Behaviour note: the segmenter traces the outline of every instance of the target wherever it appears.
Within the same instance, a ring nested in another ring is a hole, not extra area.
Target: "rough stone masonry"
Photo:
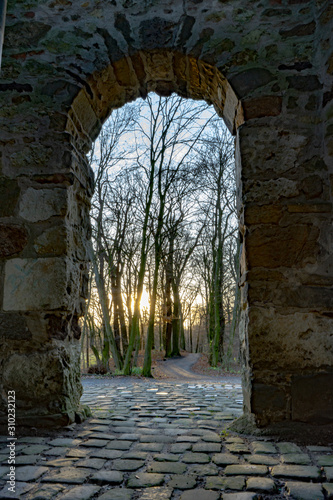
[[[333,176],[333,4],[328,0],[183,0],[8,0],[0,89],[1,108],[0,151],[0,268],[1,420],[6,421],[7,390],[16,390],[18,423],[54,425],[74,421],[81,393],[79,362],[80,329],[77,323],[84,310],[87,282],[87,242],[90,236],[89,209],[94,181],[85,156],[112,110],[153,90],[162,96],[175,92],[182,96],[210,101],[235,136],[241,242],[241,280],[242,299],[241,340],[243,364],[244,413],[259,426],[297,421],[320,424],[332,422],[333,295],[332,220]]]

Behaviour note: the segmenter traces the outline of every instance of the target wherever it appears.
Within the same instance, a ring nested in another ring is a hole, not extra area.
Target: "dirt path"
[[[220,382],[225,380],[229,382],[231,381],[230,377],[211,377],[194,372],[191,368],[200,358],[201,354],[191,353],[185,356],[169,359],[157,362],[158,372],[158,377],[169,380],[176,380],[184,382],[189,381],[198,381],[196,382],[205,381],[211,381]],[[240,377],[232,377],[233,383],[241,383]]]

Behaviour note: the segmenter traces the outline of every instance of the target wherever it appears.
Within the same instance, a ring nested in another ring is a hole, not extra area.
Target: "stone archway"
[[[153,89],[163,95],[175,91],[184,97],[203,98],[213,103],[236,137],[240,226],[243,240],[241,270],[242,308],[241,337],[244,371],[245,414],[254,416],[257,424],[263,426],[279,421],[327,422],[332,420],[332,253],[331,242],[332,174],[328,168],[333,153],[329,126],[332,107],[332,56],[328,51],[332,11],[327,3],[306,9],[301,2],[292,1],[284,8],[277,3],[264,11],[257,1],[244,11],[237,0],[220,3],[188,1],[184,6],[162,0],[142,6],[140,2],[86,2],[81,6],[66,0],[46,2],[21,2],[8,9],[1,83],[2,148],[1,193],[4,200],[0,215],[2,309],[0,316],[2,359],[1,419],[6,420],[6,391],[16,390],[18,423],[32,425],[56,422],[62,424],[72,420],[80,399],[78,319],[84,308],[87,261],[85,245],[89,235],[89,203],[94,183],[84,156],[109,112]]]

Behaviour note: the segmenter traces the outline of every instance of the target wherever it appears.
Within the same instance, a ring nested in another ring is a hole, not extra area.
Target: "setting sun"
[[[141,299],[140,306],[141,311],[145,308],[149,308],[149,296],[148,292],[144,288]]]

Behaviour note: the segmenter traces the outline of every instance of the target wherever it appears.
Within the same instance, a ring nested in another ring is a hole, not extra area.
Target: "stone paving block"
[[[194,475],[203,477],[208,476],[214,476],[218,475],[218,467],[214,464],[210,463],[208,464],[199,464],[189,465],[188,468],[188,474],[194,474]]]
[[[211,462],[210,461],[210,459],[209,455],[202,453],[197,453],[187,452],[189,453],[185,453],[182,459],[183,462],[188,463],[194,464],[197,463],[197,464],[202,463],[202,464]]]
[[[44,485],[39,485],[37,489],[32,492],[29,493],[28,499],[31,500],[49,500],[65,489],[65,486],[60,484],[42,484]]]
[[[331,499],[333,496],[333,483],[323,483],[323,489],[325,492],[328,498]]]
[[[181,500],[217,500],[220,498],[220,494],[214,491],[208,491],[201,488],[198,489],[190,490],[189,490],[181,494],[180,499]]]
[[[319,466],[329,467],[332,466],[333,468],[333,455],[318,455],[320,456],[316,456],[316,460]]]
[[[136,420],[131,419],[127,419],[124,421],[120,421],[122,422],[117,421],[113,421],[112,424],[115,427],[123,427],[132,428],[135,426],[136,422]]]
[[[192,435],[198,436],[202,436],[201,437],[206,434],[206,431],[202,429],[196,429],[196,428],[191,431]]]
[[[178,453],[176,454],[183,453],[191,449],[192,447],[192,443],[184,442],[186,443],[178,443],[171,445],[170,450],[171,453]]]
[[[132,446],[132,442],[125,440],[115,440],[109,442],[106,447],[107,449],[122,450],[130,450],[128,449]]]
[[[147,468],[147,472],[171,474],[182,474],[186,472],[187,466],[186,465],[182,463],[166,462],[153,462],[149,464]]]
[[[10,468],[9,470],[9,465],[5,465],[7,466],[1,466],[0,469],[0,478],[6,479],[7,473],[8,475]],[[0,486],[1,488],[1,484],[0,482]]]
[[[22,456],[17,456],[15,460],[16,461],[16,465],[32,465],[37,464],[35,463],[41,459],[40,455],[20,455]],[[6,461],[7,463],[8,456],[6,456]]]
[[[93,434],[92,428],[91,430],[87,429],[82,431],[77,434],[77,438],[81,438],[85,439]],[[82,442],[82,439],[81,440]]]
[[[44,445],[30,445],[32,446],[25,447],[22,449],[22,453],[26,455],[38,455],[44,453],[45,451],[50,449],[50,446]],[[16,452],[18,451],[18,447],[16,447]]]
[[[20,437],[20,443],[25,443],[42,444],[47,444],[45,443],[49,440],[47,438],[36,436],[28,436],[24,437]]]
[[[139,500],[170,500],[172,493],[172,488],[164,487],[155,487],[144,490],[142,495]]]
[[[89,434],[88,433],[90,439],[97,439],[108,440],[108,441],[116,439],[116,435],[105,433],[107,432],[96,432]]]
[[[71,489],[62,495],[60,495],[59,500],[88,500],[92,498],[93,496],[97,494],[100,489],[100,487],[99,486],[89,485],[84,485],[80,486],[77,486]]]
[[[202,440],[208,442],[221,443],[221,437],[216,433],[210,432],[212,433],[208,433],[202,436]]]
[[[275,484],[273,480],[269,478],[253,477],[252,477],[247,480],[246,485],[247,490],[250,490],[255,491],[261,493],[273,493],[275,489]]]
[[[113,462],[113,467],[115,470],[126,471],[133,471],[143,467],[143,466],[145,462],[141,460],[134,460],[118,459]]]
[[[140,434],[130,433],[123,433],[125,434],[121,434],[119,437],[120,440],[137,441],[140,439]]]
[[[281,462],[280,461],[279,459],[270,455],[246,455],[245,458],[249,463],[254,464],[272,466],[277,465]]]
[[[143,451],[158,452],[162,451],[163,447],[164,447],[164,443],[136,443],[134,446],[133,451]]]
[[[112,450],[104,449],[100,450],[94,449],[96,450],[91,449],[93,450],[86,450],[90,453],[89,454],[90,457],[106,459],[107,460],[111,460],[119,458],[123,456],[125,452],[120,450]]]
[[[68,448],[64,447],[53,447],[48,450],[44,451],[43,454],[47,456],[65,456],[68,450]]]
[[[108,425],[100,425],[92,427],[91,427],[90,431],[98,433],[103,433],[107,431],[109,427]]]
[[[153,456],[153,459],[160,462],[165,462],[163,461],[170,462],[178,462],[180,458],[180,455],[178,455],[170,453],[161,453]]]
[[[332,447],[328,446],[321,446],[311,445],[306,447],[310,452],[330,452],[332,451]]]
[[[309,456],[307,454],[303,453],[289,453],[291,454],[281,455],[281,461],[284,463],[288,464],[307,465],[311,464],[311,460]]]
[[[34,488],[34,485],[30,483],[21,482],[17,481],[15,487],[15,493],[12,493],[14,492],[8,490],[8,486],[6,485],[0,492],[0,499],[4,499],[8,498],[14,500],[20,500],[23,496],[25,494]]]
[[[233,443],[227,444],[225,445],[228,451],[231,453],[243,454],[250,453],[250,451],[248,447],[245,443],[241,443],[235,442]]]
[[[329,482],[333,482],[333,467],[325,467],[324,469],[326,477]]]
[[[167,486],[171,488],[182,489],[180,490],[190,489],[194,488],[196,484],[196,477],[192,475],[173,475],[171,479],[168,483]]]
[[[267,474],[268,470],[267,466],[248,464],[240,464],[238,465],[228,465],[225,469],[224,471],[225,475],[255,475],[262,476]]]
[[[159,486],[163,484],[164,480],[164,475],[162,474],[140,472],[142,473],[137,473],[130,475],[127,485],[130,488],[143,488],[153,486]]]
[[[238,436],[229,436],[224,439],[224,441],[226,444],[235,443],[239,443],[243,444],[245,443],[244,439]]]
[[[253,453],[256,454],[274,454],[278,453],[276,448],[273,444],[269,442],[259,441],[254,441],[253,443],[252,441]]]
[[[207,442],[205,443],[197,443],[192,446],[192,451],[194,452],[213,453],[219,453],[221,450],[221,445],[218,443],[211,442]]]
[[[43,482],[73,484],[82,484],[86,481],[87,477],[91,475],[95,471],[86,469],[77,469],[73,467],[66,467],[62,468],[58,468],[53,470],[49,473],[43,476],[41,480]]]
[[[255,493],[245,492],[241,492],[239,493],[223,493],[223,500],[252,500],[258,497],[257,496]]]
[[[90,481],[97,484],[102,486],[108,484],[112,485],[119,484],[122,482],[124,477],[122,472],[111,470],[112,471],[106,470],[102,470],[104,471],[100,471],[96,472],[91,476]]]
[[[79,445],[80,443],[81,445],[81,440],[70,438],[57,438],[53,440],[48,442],[49,445],[57,447],[74,447]]]
[[[141,460],[146,460],[148,454],[147,452],[137,451],[131,451],[124,453],[122,456],[122,458],[128,460],[126,459]]]
[[[33,466],[27,465],[29,466],[22,466],[17,468],[16,471],[16,480],[22,482],[26,482],[33,481],[37,479],[49,470],[49,468],[48,467],[38,466]]]
[[[105,447],[108,443],[109,444],[111,443],[107,440],[97,439],[89,439],[86,441],[82,441],[80,445],[86,447],[90,447],[101,448]]]
[[[278,465],[272,468],[272,476],[279,478],[289,478],[304,479],[309,481],[314,478],[315,480],[319,478],[319,469],[314,466],[309,466],[287,465]]]
[[[224,489],[228,489],[242,491],[245,486],[245,477],[243,476],[234,476],[236,477],[229,476],[231,477],[226,477],[224,483]]]
[[[197,442],[200,438],[200,436],[195,436],[181,435],[176,438],[177,443],[180,442],[178,443],[184,442],[193,443]]]
[[[322,485],[318,483],[312,483],[296,482],[291,481],[286,483],[286,489],[288,493],[293,499],[298,500],[324,500],[324,496],[322,490]]]
[[[228,465],[235,464],[239,463],[239,458],[229,453],[221,453],[213,456],[212,459],[213,462],[218,465]]]
[[[73,449],[69,449],[66,454],[66,457],[79,458],[83,458],[88,456],[89,450],[85,449],[71,448]]]
[[[70,457],[66,458],[67,457],[63,458],[59,458],[51,460],[49,460],[46,462],[47,466],[56,467],[70,467],[76,464],[76,462],[80,459],[75,457],[69,458]]]
[[[173,442],[173,438],[171,436],[159,435],[144,435],[140,437],[140,442],[147,443],[171,443]]]
[[[112,424],[112,420],[110,419],[104,418],[106,419],[98,418],[93,418],[90,422],[90,424],[96,424],[104,426],[108,426]],[[95,401],[95,398],[92,399]]]
[[[141,427],[139,423],[138,425],[140,428],[136,430],[139,430],[140,432],[140,434],[153,435],[158,435],[160,434],[160,430],[156,429],[147,428],[145,427]],[[146,425],[145,423],[144,425]]]
[[[225,478],[224,478],[220,476],[206,476],[205,478],[206,480],[205,485],[205,489],[214,490],[220,490],[224,488],[224,486]]]
[[[297,453],[303,453],[301,448],[294,443],[286,442],[279,442],[281,443],[277,443],[277,448],[278,448],[280,453],[282,454]]]
[[[87,458],[87,459],[76,462],[75,465],[77,467],[87,468],[96,469],[100,469],[104,466],[105,462],[106,461],[100,458]]]

